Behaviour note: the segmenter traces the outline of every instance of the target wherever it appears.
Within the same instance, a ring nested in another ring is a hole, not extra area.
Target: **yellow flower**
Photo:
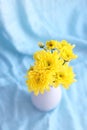
[[[64,68],[64,77],[62,81],[62,84],[64,88],[69,88],[69,87],[72,83],[76,81],[75,79],[75,75],[73,71],[72,67],[71,67],[67,65],[63,66]]]
[[[43,94],[46,89],[48,91],[50,88],[50,84],[52,80],[52,73],[50,71],[46,70],[44,70],[46,71],[42,70],[37,71],[39,70],[34,70],[32,71],[28,71],[26,83],[28,87],[28,90],[32,92],[33,91],[35,95],[38,95],[38,93],[42,93]]]
[[[45,70],[46,69],[51,70],[55,70],[56,69],[58,65],[63,63],[63,61],[59,59],[59,55],[57,51],[52,52],[54,53],[48,52],[46,52],[46,54],[41,56],[40,54],[40,59],[35,62],[35,68],[40,69],[44,69]]]
[[[65,48],[65,47],[69,49],[73,49],[75,46],[76,45],[72,45],[65,40],[60,41],[62,42],[58,42],[57,47],[57,49],[61,51],[61,50]]]
[[[63,47],[65,48],[61,49],[60,53],[61,59],[62,57],[65,61],[69,61],[73,59],[77,58],[77,55],[74,54],[72,48],[68,47]]]
[[[69,87],[72,83],[76,81],[74,78],[75,78],[75,75],[73,71],[72,67],[71,67],[66,64],[62,66],[61,66],[57,72],[56,72],[54,76],[55,78],[54,83],[54,87],[57,87],[60,83],[64,88],[68,89],[66,88],[70,88]]]
[[[42,50],[35,52],[33,56],[33,58],[37,61],[38,61],[44,57],[46,57],[47,53],[45,50]]]
[[[68,62],[69,61],[73,59],[77,58],[77,55],[74,54],[73,49],[75,46],[76,45],[72,45],[65,40],[62,40],[61,42],[57,44],[57,48],[60,52],[60,57],[64,59],[63,60]]]
[[[51,41],[47,41],[46,44],[47,49],[50,50],[57,48],[57,43],[59,43],[55,40],[49,40]]]

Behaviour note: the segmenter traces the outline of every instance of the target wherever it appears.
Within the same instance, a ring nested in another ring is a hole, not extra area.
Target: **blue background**
[[[87,0],[28,0],[0,0],[0,130],[86,130],[87,128]],[[51,39],[59,40],[66,39],[72,44],[76,44],[75,53],[79,56],[77,60],[72,61],[73,68],[76,74],[77,82],[72,85],[68,91],[62,88],[62,99],[60,105],[53,111],[45,113],[39,111],[34,108],[32,104],[30,99],[30,95],[25,84],[24,76],[26,71],[33,62],[32,57],[34,51],[38,50],[37,42],[41,41],[44,42]]]

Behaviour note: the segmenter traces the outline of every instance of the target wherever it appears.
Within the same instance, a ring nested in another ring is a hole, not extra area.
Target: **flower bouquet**
[[[49,40],[51,41],[47,41],[46,44],[40,43],[38,44],[40,48],[40,50],[34,53],[33,57],[35,61],[33,65],[31,66],[27,72],[26,77],[27,78],[26,83],[30,92],[32,92],[32,100],[34,105],[41,110],[49,110],[53,109],[57,105],[61,98],[61,91],[60,86],[65,87],[63,88],[68,89],[72,83],[76,81],[75,78],[75,74],[74,74],[72,66],[69,65],[69,62],[74,59],[77,58],[77,55],[74,54],[73,49],[75,46],[76,45],[72,45],[65,40],[59,41],[61,42],[54,40]]]

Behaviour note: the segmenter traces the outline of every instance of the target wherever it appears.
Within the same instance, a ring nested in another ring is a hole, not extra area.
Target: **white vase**
[[[53,109],[56,108],[56,107],[60,102],[62,94],[61,92],[61,88],[59,87],[56,88],[52,87],[51,86],[50,91],[46,92],[43,94],[38,94],[38,96],[35,96],[33,92],[31,95],[31,98],[32,102],[36,108],[42,111],[48,111]]]

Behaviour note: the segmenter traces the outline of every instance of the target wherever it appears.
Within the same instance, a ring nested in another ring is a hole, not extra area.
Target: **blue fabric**
[[[87,128],[87,0],[37,0],[0,0],[0,130],[86,130]],[[37,46],[37,42],[41,41],[44,42],[50,39],[54,39],[59,40],[66,39],[71,43],[76,44],[75,52],[79,56],[77,60],[71,62],[73,66],[76,74],[77,82],[72,85],[69,90],[62,89],[62,99],[60,104],[55,110],[45,113],[41,112],[34,108],[32,104],[30,99],[30,95],[25,84],[24,76],[26,71],[33,62],[32,58],[33,52],[39,49]]]

